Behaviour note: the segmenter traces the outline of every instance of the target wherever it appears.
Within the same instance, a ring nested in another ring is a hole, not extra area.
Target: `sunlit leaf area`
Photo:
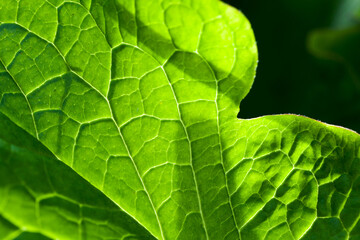
[[[287,1],[245,0],[222,2],[218,0],[0,0],[0,240],[144,240],[148,239],[185,240],[309,240],[360,240],[360,136],[355,132],[360,130],[360,0]]]

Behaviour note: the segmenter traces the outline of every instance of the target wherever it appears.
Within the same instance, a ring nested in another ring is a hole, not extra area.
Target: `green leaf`
[[[6,235],[0,235],[1,239],[27,239],[31,240],[52,239],[153,239],[149,233],[95,188],[79,176],[67,166],[51,156],[37,152],[8,143],[0,139],[0,233]],[[22,138],[23,143],[28,140],[36,144],[36,140],[4,118],[0,123],[6,123],[7,127],[18,136]],[[40,238],[40,234],[45,237]]]
[[[241,228],[240,232],[244,239],[355,239],[359,237],[360,223],[359,224],[360,188],[359,168],[360,160],[360,136],[356,133],[340,127],[329,125],[303,117],[294,115],[279,115],[247,120],[239,120],[225,127],[224,132],[227,137],[223,144],[224,156],[227,161],[226,169],[228,186],[231,186],[230,193],[237,221]]]
[[[1,216],[0,217],[0,235],[1,239],[8,240],[35,240],[33,239],[40,240],[50,240],[50,238],[48,238],[38,233],[28,232],[24,231],[26,229],[22,230],[11,223]]]
[[[1,216],[0,217],[0,235],[1,239],[12,239],[12,235],[13,236],[17,235],[19,230],[16,226],[12,224]]]
[[[34,240],[32,239],[41,240],[51,240],[51,239],[42,235],[38,233],[22,232],[24,233],[22,233],[13,240]]]
[[[236,120],[239,104],[251,88],[257,63],[257,50],[250,24],[240,12],[216,0],[90,0],[86,1],[38,0],[8,0],[0,2],[0,111],[15,124],[36,138],[43,146],[39,147],[45,155],[39,159],[49,158],[46,148],[62,162],[51,161],[52,171],[46,172],[29,152],[11,147],[7,153],[16,151],[17,160],[3,162],[0,166],[15,172],[0,183],[22,182],[34,188],[34,194],[49,194],[50,185],[65,179],[69,187],[57,186],[70,196],[64,199],[47,202],[57,213],[47,213],[43,221],[55,218],[47,225],[39,225],[15,214],[27,213],[18,209],[12,213],[12,222],[22,226],[30,226],[45,235],[60,239],[93,239],[91,234],[107,237],[104,229],[85,228],[79,233],[70,228],[75,223],[82,222],[81,200],[101,205],[103,210],[122,215],[111,226],[122,229],[112,238],[118,239],[129,233],[146,233],[145,229],[158,239],[312,239],[329,234],[339,239],[357,236],[359,231],[358,168],[360,140],[358,134],[297,116],[272,116],[249,120]],[[86,212],[89,219],[105,216],[93,209]],[[20,145],[15,138],[7,137],[14,130],[8,130],[3,136],[8,142]],[[63,177],[72,175],[78,179],[77,173],[94,187],[87,186],[84,180]],[[81,198],[79,187],[92,197]],[[17,197],[18,201],[26,203],[31,198]],[[16,207],[23,206],[15,201],[7,201]],[[33,173],[35,181],[25,180]]]

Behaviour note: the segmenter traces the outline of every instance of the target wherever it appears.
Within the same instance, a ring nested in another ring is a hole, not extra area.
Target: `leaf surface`
[[[40,151],[32,146],[38,142],[27,133],[2,116],[0,127],[9,130],[22,140],[18,141],[9,139],[6,141],[0,138],[0,239],[15,240],[76,239],[154,239],[151,235],[133,219],[116,205],[67,166],[47,152]],[[23,144],[21,148],[15,145],[19,143]]]
[[[136,0],[50,1],[40,0],[24,1],[7,0],[0,3],[0,94],[1,98],[0,111],[14,123],[39,140],[51,153],[85,179],[128,214],[123,222],[139,223],[157,239],[286,239],[315,238],[319,234],[329,234],[344,239],[357,234],[358,211],[354,210],[357,205],[357,167],[359,156],[359,138],[357,134],[296,116],[273,116],[250,120],[236,120],[239,104],[251,88],[257,63],[257,50],[250,24],[240,12],[216,0]],[[58,177],[64,170],[54,171],[53,177]],[[71,224],[72,215],[63,223]],[[57,238],[69,238],[54,232]],[[57,201],[54,206],[63,207]],[[332,231],[326,231],[331,225]]]

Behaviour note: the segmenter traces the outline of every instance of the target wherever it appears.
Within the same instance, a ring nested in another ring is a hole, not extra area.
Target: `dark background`
[[[255,82],[249,94],[242,102],[239,117],[244,118],[251,118],[271,114],[293,113],[303,115],[329,123],[344,126],[360,132],[360,0],[277,0],[273,1],[265,0],[225,0],[230,4],[241,10],[251,22],[257,42],[259,51],[259,63]]]

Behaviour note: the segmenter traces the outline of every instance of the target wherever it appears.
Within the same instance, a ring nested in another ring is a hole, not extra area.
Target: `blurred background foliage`
[[[252,89],[241,105],[240,118],[251,118],[269,114],[293,113],[303,115],[329,123],[343,126],[360,132],[360,0],[277,0],[273,1],[265,0],[226,0],[226,2],[240,9],[250,21],[254,30],[259,50],[259,62],[256,79]]]

